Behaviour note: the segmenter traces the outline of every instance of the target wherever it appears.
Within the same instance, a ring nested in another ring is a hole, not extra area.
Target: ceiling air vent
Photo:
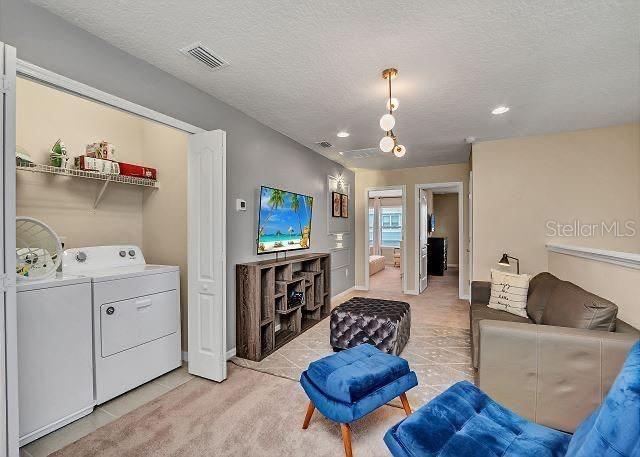
[[[323,148],[329,148],[333,147],[333,145],[327,141],[320,141],[315,143]]]
[[[205,47],[199,42],[198,42],[181,49],[180,52],[199,61],[210,68],[215,70],[223,68],[230,65],[229,63],[209,49]]]
[[[377,147],[371,147],[373,148],[368,148],[352,150],[344,151],[342,155],[347,159],[364,159],[387,155],[387,154],[383,152]]]

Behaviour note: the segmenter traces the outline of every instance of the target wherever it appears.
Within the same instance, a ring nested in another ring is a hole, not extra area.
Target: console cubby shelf
[[[330,299],[331,267],[330,254],[325,253],[292,256],[287,259],[267,260],[236,265],[236,306],[237,356],[251,360],[259,361],[317,323],[330,314]],[[288,300],[293,291],[304,293],[304,303],[292,305]]]

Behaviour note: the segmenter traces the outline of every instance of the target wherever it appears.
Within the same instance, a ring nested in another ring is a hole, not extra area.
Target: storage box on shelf
[[[309,328],[330,314],[330,274],[331,268],[330,255],[326,253],[297,255],[286,259],[268,260],[236,265],[236,298],[237,356],[255,361],[259,361]],[[304,300],[302,304],[290,303],[289,298],[292,292],[304,292]]]

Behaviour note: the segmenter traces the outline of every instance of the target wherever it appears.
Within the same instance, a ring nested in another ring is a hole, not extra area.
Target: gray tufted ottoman
[[[330,320],[330,343],[334,350],[348,349],[364,343],[368,343],[387,353],[399,355],[410,338],[410,327],[411,321],[409,304],[405,302],[359,297],[353,297],[332,310]]]

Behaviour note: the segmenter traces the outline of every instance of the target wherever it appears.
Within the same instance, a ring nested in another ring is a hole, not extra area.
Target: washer
[[[90,278],[64,276],[32,282],[18,282],[17,289],[19,411],[19,439],[22,446],[92,412],[95,404],[94,400],[92,332],[92,286]]]
[[[92,284],[94,380],[96,404],[100,404],[180,366],[181,354],[179,267],[147,264],[138,246],[120,246],[102,246],[68,249],[63,254],[63,270],[66,274],[90,277]]]

